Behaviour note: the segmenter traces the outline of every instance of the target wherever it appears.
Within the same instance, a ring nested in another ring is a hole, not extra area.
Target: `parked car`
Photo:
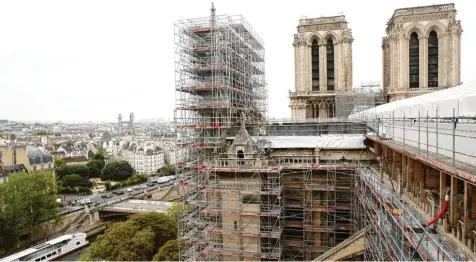
[[[100,197],[105,198],[107,199],[112,197],[112,195],[108,193],[106,194],[104,194]]]
[[[124,191],[118,190],[117,191],[113,191],[113,194],[119,195],[123,195],[124,193]]]
[[[147,187],[147,185],[142,185],[141,184],[140,189],[146,189]]]
[[[132,192],[134,190],[132,188],[128,188],[127,191],[128,192]]]

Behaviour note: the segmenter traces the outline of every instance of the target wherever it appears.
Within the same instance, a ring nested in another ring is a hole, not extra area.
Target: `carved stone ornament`
[[[350,29],[345,31],[342,34],[341,41],[344,43],[352,43],[353,41],[352,33]]]
[[[450,14],[448,13],[434,13],[430,14],[425,14],[411,15],[399,17],[395,18],[394,22],[399,23],[415,22],[422,21],[428,21],[441,20],[450,18]]]
[[[308,32],[325,31],[334,30],[346,29],[346,24],[344,23],[338,23],[336,24],[326,24],[316,25],[300,26],[298,27],[298,31],[299,33]]]
[[[294,36],[293,46],[296,47],[303,46],[307,43],[306,42],[302,37],[298,37],[300,36],[296,34]]]
[[[463,31],[461,26],[460,21],[452,20],[448,25],[446,31],[449,33],[457,33],[458,36],[462,36],[461,35]]]

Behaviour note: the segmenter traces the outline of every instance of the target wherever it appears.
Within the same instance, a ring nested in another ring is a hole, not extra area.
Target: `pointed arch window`
[[[419,40],[417,32],[413,32],[410,37],[409,42],[409,78],[410,88],[418,88],[419,86]]]
[[[438,87],[438,36],[436,32],[435,31],[431,31],[429,35],[428,42],[428,87]]]
[[[319,91],[319,47],[318,42],[315,38],[312,43],[311,50],[312,71],[312,91]]]
[[[329,38],[327,42],[327,91],[331,91],[335,90],[334,73],[335,73],[334,62],[334,45],[332,39]]]

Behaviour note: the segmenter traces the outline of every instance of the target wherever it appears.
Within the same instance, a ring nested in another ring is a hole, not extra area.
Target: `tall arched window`
[[[312,91],[319,91],[319,50],[318,41],[316,40],[315,39],[312,43],[311,51],[312,59]]]
[[[438,87],[438,37],[436,32],[435,31],[431,31],[429,35],[428,42],[428,87]]]
[[[332,91],[335,89],[334,75],[334,45],[332,39],[329,38],[327,42],[327,90]]]
[[[418,34],[415,32],[413,32],[410,37],[409,44],[409,78],[410,88],[418,88],[419,86],[419,43]]]

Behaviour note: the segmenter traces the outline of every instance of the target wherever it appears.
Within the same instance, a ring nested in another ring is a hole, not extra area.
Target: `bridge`
[[[133,214],[137,213],[158,212],[165,212],[174,204],[171,202],[156,201],[150,200],[145,200],[129,199],[124,201],[118,202],[109,206],[105,206],[100,210],[104,212],[127,213],[133,213]]]

